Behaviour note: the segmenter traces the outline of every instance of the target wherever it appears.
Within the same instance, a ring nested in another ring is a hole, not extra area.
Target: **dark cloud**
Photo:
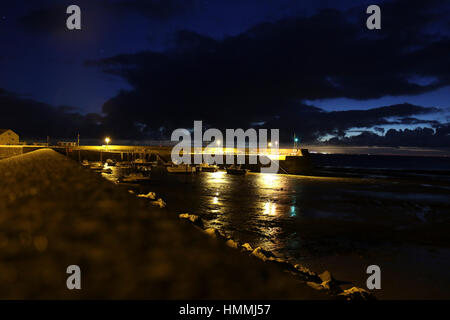
[[[385,4],[392,14],[398,15],[398,21],[387,15],[386,24],[382,32],[370,31],[338,10],[324,10],[312,16],[284,19],[277,22],[260,24],[237,36],[216,40],[188,31],[177,32],[171,49],[163,53],[147,52],[115,56],[99,61],[89,61],[87,65],[100,67],[103,71],[124,78],[135,89],[123,92],[106,102],[103,108],[108,126],[120,122],[122,131],[132,132],[137,121],[150,131],[159,128],[171,129],[192,126],[193,120],[204,120],[208,125],[216,127],[249,127],[251,123],[259,122],[289,131],[299,130],[307,140],[313,140],[322,134],[337,133],[341,136],[346,129],[353,127],[369,127],[392,123],[387,117],[404,117],[397,122],[421,122],[411,116],[437,111],[407,104],[364,111],[327,112],[305,105],[301,101],[343,97],[362,100],[390,96],[422,94],[450,84],[448,65],[449,39],[440,34],[434,36],[420,31],[420,27],[426,28],[437,14],[435,9],[443,3],[435,0],[418,4],[402,1]],[[410,79],[427,76],[436,79],[430,83],[420,84]],[[418,46],[411,50],[413,43]],[[400,31],[404,27],[407,32]]]
[[[337,145],[348,145],[371,146],[387,146],[391,147],[404,146],[438,147],[446,147],[450,146],[450,123],[438,125],[435,129],[430,128],[402,129],[397,130],[393,129],[388,130],[385,135],[379,135],[369,131],[365,131],[358,135],[350,137],[340,138],[333,138],[327,141],[328,144]]]
[[[74,139],[79,132],[83,138],[99,139],[105,135],[112,135],[121,139],[170,138],[169,121],[164,128],[157,126],[149,127],[145,122],[137,121],[134,117],[134,111],[132,102],[129,107],[130,113],[119,113],[122,118],[106,117],[93,113],[85,115],[80,114],[77,109],[69,106],[63,106],[55,107],[0,89],[0,127],[11,128],[19,133],[23,138],[38,138],[44,141],[47,135],[53,138],[67,138]],[[437,111],[432,108],[427,108],[406,104],[365,110],[327,112],[313,106],[301,105],[293,115],[283,115],[259,127],[280,128],[283,140],[291,139],[293,132],[305,142],[315,142],[322,136],[326,134],[334,134],[341,137],[337,139],[332,139],[329,143],[348,145],[359,143],[366,145],[394,145],[408,142],[394,135],[391,130],[385,135],[392,141],[388,144],[386,139],[363,131],[361,135],[353,138],[344,138],[346,130],[356,127],[366,127],[383,124],[397,124],[405,120],[411,122],[410,114],[424,114]],[[448,125],[445,132],[444,126],[435,124],[436,136],[443,137],[448,141]],[[430,144],[428,140],[416,139],[416,143],[425,143]],[[386,118],[396,117],[400,119],[391,121]],[[129,95],[125,91],[121,94]],[[129,96],[128,101],[133,102]],[[410,140],[407,145],[414,141]],[[438,144],[435,140],[434,144]]]
[[[36,138],[45,140],[48,135],[52,138],[68,138],[75,139],[77,133],[81,133],[86,137],[99,137],[104,131],[102,128],[102,118],[97,114],[91,114],[83,115],[79,114],[75,108],[67,106],[53,107],[47,104],[23,97],[0,88],[0,128],[10,128],[17,132],[23,138]]]
[[[271,128],[280,128],[285,139],[291,137],[294,133],[301,138],[303,142],[315,142],[325,135],[333,135],[343,138],[348,130],[354,128],[367,128],[376,127],[382,125],[390,125],[403,124],[404,120],[411,121],[411,115],[416,115],[433,113],[439,110],[435,108],[428,108],[407,104],[395,105],[375,108],[367,110],[355,110],[326,112],[322,110],[308,106],[303,106],[294,113],[288,113],[266,123],[264,127]],[[428,123],[428,121],[420,120],[415,123]]]
[[[205,126],[221,128],[248,128],[258,123],[267,128],[281,128],[283,139],[289,139],[294,132],[306,142],[314,142],[324,135],[332,134],[340,138],[339,143],[357,143],[370,138],[383,144],[382,138],[370,131],[363,132],[356,138],[344,138],[346,131],[353,128],[372,128],[381,134],[383,125],[426,125],[440,128],[437,121],[423,120],[418,116],[435,112],[439,109],[405,104],[362,110],[328,112],[303,102],[343,97],[362,100],[391,96],[422,94],[450,84],[449,67],[450,37],[437,26],[448,20],[445,14],[448,3],[437,0],[419,2],[401,0],[382,3],[382,30],[370,31],[365,28],[365,7],[345,12],[330,9],[308,16],[284,18],[278,21],[259,24],[238,35],[218,40],[187,30],[175,31],[166,52],[147,51],[114,56],[98,61],[88,61],[86,65],[99,68],[106,73],[121,77],[131,85],[132,89],[122,91],[103,105],[103,116],[95,115],[83,116],[72,110],[61,109],[16,97],[15,103],[37,115],[37,105],[42,106],[44,119],[56,119],[54,124],[32,129],[21,126],[24,130],[35,130],[41,136],[46,129],[60,135],[71,135],[81,127],[91,137],[110,131],[124,139],[136,139],[145,137],[168,138],[173,129],[192,126],[194,120],[203,120]],[[96,23],[112,20],[121,12],[137,13],[155,20],[167,20],[189,10],[199,1],[134,1],[78,1],[87,20],[83,24],[97,30]],[[31,30],[42,32],[57,31],[65,28],[65,9],[70,2],[59,1],[23,18],[22,23]],[[433,78],[426,84],[413,81],[418,78]],[[62,118],[68,125],[60,126]],[[397,144],[403,140],[392,138]]]

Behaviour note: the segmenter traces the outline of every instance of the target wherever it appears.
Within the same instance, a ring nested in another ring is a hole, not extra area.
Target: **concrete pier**
[[[0,161],[0,299],[23,298],[44,299],[67,298],[133,298],[156,299],[322,299],[328,296],[310,288],[305,284],[294,280],[273,267],[225,246],[222,242],[209,238],[189,224],[180,222],[176,214],[150,206],[145,199],[139,199],[122,187],[111,183],[83,168],[75,162],[52,150],[43,149]],[[66,268],[70,265],[78,265],[81,269],[81,290],[68,290],[66,286]]]

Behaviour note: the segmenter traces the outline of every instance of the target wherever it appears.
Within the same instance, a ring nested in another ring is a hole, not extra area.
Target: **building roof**
[[[5,132],[10,131],[14,133],[15,133],[13,130],[9,129],[0,129],[0,135],[4,134]]]

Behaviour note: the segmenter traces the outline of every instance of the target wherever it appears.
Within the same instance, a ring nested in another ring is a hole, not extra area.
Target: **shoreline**
[[[278,175],[272,178],[250,173],[244,178],[235,180],[247,187],[253,181],[257,183],[284,179],[301,182],[301,191],[314,190],[314,193],[308,192],[302,202],[305,206],[298,212],[301,216],[289,219],[291,186],[280,191],[278,183],[274,183],[259,195],[249,200],[250,208],[242,207],[242,198],[232,200],[234,204],[230,204],[231,194],[224,191],[221,186],[209,187],[205,190],[198,189],[198,184],[205,180],[222,181],[227,186],[231,177],[224,179],[206,174],[180,178],[172,175],[163,188],[159,183],[149,188],[143,187],[141,191],[155,190],[162,195],[167,193],[168,206],[177,213],[190,212],[204,218],[207,228],[212,227],[240,241],[274,252],[280,257],[286,257],[295,264],[301,264],[319,273],[329,269],[339,280],[348,280],[363,288],[368,275],[364,272],[369,264],[385,266],[387,284],[373,294],[379,299],[427,299],[434,298],[441,299],[450,297],[449,293],[444,284],[450,281],[444,266],[450,266],[449,242],[445,210],[448,206],[440,197],[438,203],[431,202],[435,197],[412,197],[418,189],[427,194],[440,194],[446,191],[440,187],[421,185],[418,180],[399,181],[380,179],[332,178],[320,177],[316,178],[286,175]],[[277,213],[264,213],[265,208],[259,206],[268,199],[276,206]],[[282,230],[273,234],[275,242],[265,235],[272,232],[275,226]],[[199,198],[196,202],[184,201],[184,197],[191,199],[194,195]],[[295,246],[284,251],[277,249],[287,245]],[[301,256],[291,255],[291,250],[296,250]],[[392,197],[385,198],[385,192],[393,193]],[[408,199],[403,199],[402,194],[412,194]],[[299,234],[299,241],[289,235]],[[180,187],[172,190],[177,180]],[[340,199],[342,191],[347,199]],[[348,187],[358,192],[347,192]],[[249,194],[240,192],[244,199]],[[404,295],[401,288],[408,288]],[[248,223],[257,224],[252,228]],[[288,209],[288,215],[282,215]],[[442,265],[438,269],[433,265]],[[430,264],[422,263],[423,259]]]
[[[220,244],[168,214],[165,210],[149,207],[148,202],[128,193],[126,189],[111,183],[51,150],[40,150],[34,152],[0,161],[0,297],[7,299],[255,299],[323,300],[330,297],[301,283],[294,282],[274,267],[242,255],[224,244]],[[68,290],[66,286],[66,268],[70,265],[79,265],[82,272],[82,290]]]
[[[258,247],[254,248],[248,243],[242,244],[228,236],[221,234],[217,229],[211,228],[205,228],[204,223],[198,215],[184,213],[186,214],[179,214],[179,218],[190,222],[200,231],[215,239],[222,241],[228,246],[237,250],[244,254],[249,255],[263,261],[263,262],[277,266],[281,272],[285,272],[291,275],[295,280],[304,282],[313,289],[326,292],[327,294],[337,298],[342,298],[346,300],[372,300],[377,299],[375,295],[367,290],[353,285],[349,286],[352,282],[344,281],[335,279],[330,271],[326,270],[319,274],[300,264],[293,264],[287,260],[276,256],[271,252]],[[347,285],[347,289],[341,287]]]

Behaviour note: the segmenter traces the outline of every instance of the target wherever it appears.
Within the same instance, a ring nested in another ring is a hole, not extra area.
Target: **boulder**
[[[179,215],[179,218],[184,219],[186,219],[190,221],[194,224],[202,228],[204,227],[203,221],[199,216],[191,214],[185,213]]]
[[[152,200],[156,200],[156,193],[154,192],[150,192],[147,194],[138,194],[138,197],[142,198],[146,198]]]
[[[232,248],[238,249],[237,248],[239,247],[239,243],[231,239],[229,239],[226,241],[226,245]]]
[[[296,270],[297,277],[303,280],[317,283],[321,283],[322,281],[318,275],[307,268],[302,266],[298,264],[294,265],[294,267]]]
[[[292,273],[295,273],[296,271],[295,267],[288,261],[280,258],[272,257],[270,257],[265,261],[276,266],[286,271],[288,271]]]
[[[307,285],[316,290],[321,290],[319,291],[326,290],[321,284],[313,282],[307,282]]]
[[[344,298],[347,300],[374,300],[375,298],[370,292],[364,289],[355,287],[352,287],[352,288],[345,290],[341,293],[340,292],[339,296]]]
[[[275,258],[275,256],[269,251],[262,249],[264,248],[258,247],[254,249],[251,254],[256,257],[257,257],[262,260],[265,261],[270,258]]]
[[[331,272],[327,271],[324,271],[323,273],[319,275],[320,279],[324,282],[332,281],[336,281],[335,280],[332,275]]]
[[[247,252],[253,252],[253,249],[249,243],[245,243],[242,245],[241,246],[242,251]]]
[[[155,201],[153,201],[149,202],[153,205],[157,206],[161,208],[163,208],[167,205],[166,204],[163,199],[159,198],[159,199]]]
[[[226,240],[224,239],[226,239],[217,229],[213,228],[209,228],[204,230],[203,229],[204,233],[205,233],[213,238],[220,239]]]

